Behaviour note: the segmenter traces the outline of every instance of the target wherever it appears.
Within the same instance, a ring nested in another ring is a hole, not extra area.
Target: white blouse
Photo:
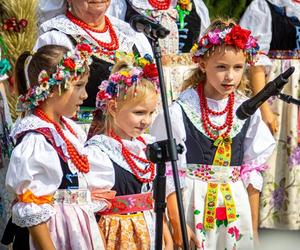
[[[267,54],[269,51],[272,38],[272,18],[270,9],[268,4],[266,0],[253,0],[247,8],[240,21],[240,25],[245,28],[251,30],[253,36],[258,39],[258,43],[261,50]],[[280,6],[285,6],[285,9],[288,16],[297,16],[300,20],[300,4],[289,0],[267,0],[275,5]],[[265,56],[261,56],[259,61],[255,65],[263,65],[268,66],[272,65],[271,61]]]
[[[73,51],[74,45],[67,35],[79,35],[83,37],[96,46],[99,44],[81,28],[72,22],[63,14],[55,17],[43,23],[40,27],[40,35],[37,40],[33,50],[36,50],[44,45],[55,44],[65,46]],[[138,33],[133,30],[128,23],[111,16],[108,16],[117,35],[119,42],[119,51],[126,52],[132,52],[132,48],[134,44],[135,44],[142,57],[145,54],[153,55],[151,46],[148,40],[142,33]],[[109,31],[102,33],[90,32],[95,38],[104,42],[110,42],[111,40],[109,33]]]
[[[274,150],[275,144],[274,138],[265,124],[262,120],[259,109],[258,109],[252,117],[245,137],[244,146],[244,152],[243,165],[246,164],[253,167],[253,171],[251,171],[246,180],[244,180],[246,187],[251,183],[256,189],[261,190],[263,181],[260,171],[256,171],[257,166],[265,164],[268,158]],[[173,134],[177,144],[181,144],[185,149],[183,153],[178,155],[178,167],[184,169],[186,168],[186,148],[185,144],[186,138],[186,133],[183,121],[181,106],[176,102],[170,106],[170,114]],[[199,98],[197,92],[191,88],[180,94],[179,100],[184,106],[186,110],[191,110],[186,113],[190,120],[196,117],[200,121],[201,114],[200,111]],[[165,127],[163,113],[160,113],[154,122],[151,128],[151,134],[155,136],[158,140],[162,140],[166,139]],[[224,110],[228,99],[218,100],[208,99],[208,105],[210,109],[218,111]],[[232,138],[240,132],[245,122],[244,120],[240,120],[234,115],[233,127],[230,135]],[[238,93],[235,95],[234,114],[242,102],[247,99]],[[222,116],[214,116],[210,117],[212,122],[217,125],[222,125],[226,118],[226,113]],[[196,125],[196,129],[205,134],[201,123],[192,123]]]
[[[205,4],[202,0],[194,0],[196,11],[201,20],[201,23],[200,36],[203,34],[210,24],[209,12]],[[120,19],[123,20],[125,19],[125,15],[127,10],[127,5],[125,0],[111,0],[111,3],[109,8],[107,11],[107,13]],[[150,5],[148,0],[129,0],[130,3],[136,8],[146,10],[151,10],[154,8]],[[171,0],[171,6],[174,7],[177,5],[177,0]]]
[[[16,122],[12,130],[11,135],[15,140],[17,136],[24,132],[28,131],[25,135],[20,143],[13,150],[6,177],[6,185],[9,190],[17,195],[23,194],[27,191],[31,191],[34,196],[38,197],[42,196],[53,195],[60,186],[63,175],[60,159],[57,152],[51,144],[46,139],[41,133],[31,131],[40,128],[49,128],[52,135],[57,146],[61,147],[63,154],[69,159],[69,156],[65,142],[56,131],[53,125],[48,123],[33,115],[30,115]],[[44,204],[40,205],[33,203],[25,203],[20,201],[12,206],[12,212],[13,222],[22,227],[29,227],[47,221],[56,212],[51,204]],[[79,172],[72,162],[68,159],[68,167],[73,174],[78,173],[79,189],[84,189],[105,188],[105,176],[103,176],[103,169],[97,167],[91,167],[90,171],[86,174]],[[80,154],[86,154],[85,150],[83,146],[86,136],[79,126],[69,119],[65,118],[67,122],[73,129],[76,133],[77,137],[72,134],[69,130],[63,129],[64,134]],[[99,210],[103,209],[104,203],[100,204],[90,204],[94,209],[97,205]]]
[[[119,142],[109,136],[103,135],[96,135],[94,136],[86,142],[85,147],[91,166],[98,167],[100,166],[102,169],[106,169],[105,172],[107,188],[112,188],[115,183],[115,177],[113,165],[112,160],[116,163],[121,167],[131,173],[133,172],[130,167],[124,158],[122,154],[122,146]],[[145,144],[140,141],[136,139],[130,140],[123,140],[122,141],[125,147],[131,152],[139,157],[146,158],[145,151]],[[142,136],[146,143],[149,144],[153,143],[155,140],[152,136],[144,134]],[[146,168],[149,164],[144,164],[138,161],[134,162],[141,168]],[[142,192],[149,192],[149,186],[143,184],[142,188]],[[148,178],[151,176],[148,174],[140,177]]]

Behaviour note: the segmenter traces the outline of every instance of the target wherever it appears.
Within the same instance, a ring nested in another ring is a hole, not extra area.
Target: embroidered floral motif
[[[226,207],[217,207],[216,210],[216,223],[217,227],[219,227],[224,224],[225,227],[227,227],[228,223],[226,211]]]
[[[240,234],[240,233],[239,229],[235,226],[234,227],[230,227],[228,230],[228,233],[231,234],[232,237],[234,237],[235,241],[239,241],[242,237],[244,235]]]
[[[238,166],[215,166],[211,165],[193,164],[188,164],[187,169],[187,174],[194,177],[206,182],[225,183],[232,181],[230,182],[235,182],[240,179],[240,167]]]
[[[143,211],[150,210],[153,208],[153,199],[152,194],[150,191],[149,193],[145,193],[137,194],[130,195],[118,196],[111,200],[111,204],[112,204],[111,208],[101,212],[101,215],[116,214],[122,214],[139,212]]]

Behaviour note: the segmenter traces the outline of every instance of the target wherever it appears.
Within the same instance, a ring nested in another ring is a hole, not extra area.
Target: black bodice
[[[284,7],[279,7],[272,4],[267,1],[271,12],[272,20],[272,40],[270,46],[270,50],[293,50],[300,47],[300,20],[295,17],[289,17],[286,15]],[[298,35],[296,34],[298,29]],[[297,45],[298,42],[298,47]]]
[[[186,133],[186,139],[185,143],[187,150],[186,159],[187,163],[194,164],[205,164],[212,165],[215,153],[217,148],[213,145],[213,141],[198,130],[193,124],[182,109],[183,119],[184,124]],[[233,139],[231,147],[232,147],[231,160],[230,165],[235,166],[239,166],[242,164],[244,151],[243,146],[244,139],[249,125],[250,119],[248,119],[245,123],[242,129]]]
[[[115,174],[115,183],[113,187],[112,186],[112,190],[114,190],[117,192],[116,196],[125,195],[136,194],[141,193],[142,184],[133,174],[119,166],[118,164],[113,161],[112,160]]]

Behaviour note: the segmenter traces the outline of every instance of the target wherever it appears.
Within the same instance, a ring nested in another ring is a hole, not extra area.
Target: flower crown
[[[52,91],[55,85],[59,87],[59,93],[61,93],[61,85],[63,84],[64,89],[69,89],[69,80],[77,80],[79,74],[85,72],[86,68],[85,66],[91,64],[92,60],[90,56],[92,52],[92,50],[90,46],[86,44],[78,44],[74,51],[69,51],[65,54],[60,62],[56,67],[56,71],[50,77],[45,69],[41,71],[38,76],[38,82],[39,84],[29,88],[26,95],[20,95],[18,99],[17,108],[18,111],[24,111],[31,110],[35,108],[48,98]]]
[[[247,56],[247,60],[251,65],[254,57],[258,53],[259,47],[256,39],[251,35],[251,31],[242,28],[238,25],[234,25],[233,27],[227,27],[222,30],[219,27],[214,30],[210,31],[202,37],[199,41],[199,43],[194,45],[191,51],[193,56],[193,59],[196,63],[198,58],[206,54],[211,48],[215,46],[226,45],[230,45],[235,46],[245,52]]]
[[[141,79],[146,79],[150,81],[154,84],[157,89],[159,84],[158,73],[155,63],[150,55],[147,54],[143,57],[135,58],[135,62],[133,67],[128,67],[129,69],[119,71],[110,75],[108,80],[102,81],[98,88],[99,88],[99,92],[97,93],[96,100],[96,107],[101,109],[102,111],[106,110],[107,101],[119,96],[120,90],[124,90],[125,93],[124,98],[126,98],[126,93],[128,89],[133,86],[137,86],[140,82]],[[134,94],[137,95],[136,90],[134,90]]]

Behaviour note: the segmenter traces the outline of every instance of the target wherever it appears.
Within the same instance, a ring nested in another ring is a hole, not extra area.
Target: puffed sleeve
[[[173,103],[170,108],[170,116],[172,128],[172,132],[177,144],[181,144],[184,148],[184,152],[178,155],[178,159],[177,164],[181,187],[185,186],[184,185],[184,174],[186,166],[186,148],[185,143],[186,137],[185,128],[183,123],[182,112],[180,105],[176,103]],[[160,112],[157,116],[150,129],[150,134],[156,137],[157,141],[166,140],[167,136],[165,126],[165,122],[163,112]],[[167,178],[166,193],[166,197],[170,194],[175,191],[175,184],[174,186],[172,167],[169,161],[166,165],[166,174]]]
[[[110,6],[109,7],[106,13],[110,15],[118,18],[122,20],[125,20],[125,16],[127,9],[127,4],[125,0],[111,0]]]
[[[246,187],[251,183],[256,190],[262,190],[263,180],[261,173],[263,171],[267,168],[266,162],[271,155],[275,147],[275,141],[270,131],[266,125],[263,121],[261,117],[259,109],[251,118],[251,119],[244,143],[244,160],[243,165],[241,171],[241,176],[244,183]]]
[[[97,136],[95,136],[86,142],[85,147],[88,158],[90,165],[90,171],[86,175],[87,182],[92,194],[93,208],[95,212],[103,210],[108,207],[109,203],[109,199],[114,198],[114,192],[109,191],[114,185],[115,179],[115,175],[113,166],[112,162],[108,156],[108,155],[103,152],[98,145]]]
[[[72,50],[74,49],[74,46],[68,36],[61,32],[56,30],[52,30],[44,33],[39,36],[33,49],[35,51],[37,51],[40,47],[51,44],[64,46]]]
[[[26,134],[20,144],[16,146],[12,153],[6,177],[6,184],[7,188],[18,196],[18,202],[12,206],[12,215],[13,223],[21,227],[30,227],[47,221],[56,212],[50,203],[53,195],[60,185],[62,177],[62,173],[60,161],[56,151],[46,140],[44,136],[33,132]]]
[[[200,37],[201,37],[209,26],[210,24],[210,20],[209,13],[208,9],[205,4],[202,0],[196,0],[198,1],[194,1],[195,7],[196,7],[196,11],[201,20],[201,22]]]
[[[245,28],[251,30],[252,35],[257,39],[261,50],[265,53],[258,55],[258,60],[255,64],[255,66],[263,65],[264,66],[271,66],[272,64],[271,60],[267,57],[270,47],[272,36],[272,18],[269,6],[265,0],[253,0],[246,10],[242,17],[240,21],[240,25]]]

